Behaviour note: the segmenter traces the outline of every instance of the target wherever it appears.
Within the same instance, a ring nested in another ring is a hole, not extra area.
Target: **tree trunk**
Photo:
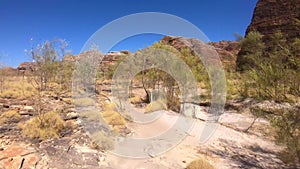
[[[252,122],[248,127],[248,128],[245,129],[244,132],[248,132],[248,131],[254,124],[258,117],[254,117],[253,121]]]
[[[145,70],[146,58],[144,58],[143,63],[142,78],[142,85],[144,90],[146,94],[146,98],[145,102],[148,103],[150,103],[150,94],[148,90],[146,89],[145,84]]]

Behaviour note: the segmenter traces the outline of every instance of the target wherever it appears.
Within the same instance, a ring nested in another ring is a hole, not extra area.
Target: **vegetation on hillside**
[[[262,35],[257,32],[250,32],[245,39],[241,40],[242,50],[240,53],[240,70],[242,70],[240,83],[242,97],[251,97],[260,100],[272,100],[278,103],[287,102],[293,105],[295,104],[299,104],[300,98],[300,58],[299,54],[300,48],[300,39],[296,38],[287,40],[285,36],[282,33],[278,32],[269,37],[271,40],[266,44],[262,41]],[[257,116],[262,116],[270,119],[271,123],[276,129],[277,133],[276,138],[277,142],[287,145],[287,152],[284,154],[290,158],[284,158],[291,162],[300,161],[300,125],[299,121],[300,114],[299,105],[296,105],[291,108],[282,107],[272,111],[268,111],[257,108],[252,109],[252,112]]]

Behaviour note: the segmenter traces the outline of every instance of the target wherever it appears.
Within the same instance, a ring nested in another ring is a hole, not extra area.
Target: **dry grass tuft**
[[[117,111],[116,106],[116,104],[114,103],[104,103],[103,108],[104,110],[109,111],[107,110]]]
[[[62,98],[62,101],[68,104],[74,104],[74,100],[71,98]]]
[[[138,96],[133,96],[135,97],[130,98],[130,102],[133,104],[135,104],[142,103],[143,99],[142,101],[142,97]]]
[[[33,86],[29,83],[25,81],[26,80],[20,82],[20,80],[15,79],[11,78],[11,79],[6,80],[4,84],[4,89],[1,93],[0,91],[0,97],[4,98],[21,99],[26,99],[26,98],[34,96],[36,93],[36,91]]]
[[[167,110],[167,106],[165,102],[166,101],[158,100],[157,101],[153,101],[146,106],[145,109],[145,113],[149,113],[160,110]]]
[[[7,111],[0,115],[0,125],[7,123],[14,122],[19,122],[21,119],[21,115],[17,112],[19,111],[13,110],[9,110],[11,111]]]
[[[25,124],[20,124],[19,127],[21,128],[24,135],[32,139],[37,139],[44,140],[52,138],[58,138],[61,131],[66,127],[66,123],[65,122],[60,116],[57,112],[47,112],[49,113],[42,114],[35,117],[25,122]]]
[[[103,107],[103,109],[102,116],[105,122],[113,127],[116,132],[120,131],[119,130],[119,128],[120,128],[127,124],[126,123],[125,117],[118,112],[117,113],[116,106],[114,103],[106,103]]]
[[[214,169],[214,168],[207,160],[203,158],[198,158],[200,159],[197,159],[193,161],[188,165],[186,169]]]
[[[103,150],[112,150],[114,147],[114,143],[113,139],[107,136],[103,133],[100,131],[98,132],[97,132],[91,135],[92,141],[92,148]]]

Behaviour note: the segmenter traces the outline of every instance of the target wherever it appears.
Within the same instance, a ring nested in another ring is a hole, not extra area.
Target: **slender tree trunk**
[[[146,103],[150,103],[150,94],[148,90],[146,89],[145,84],[145,70],[146,58],[144,58],[143,63],[142,78],[142,86],[146,94],[146,101],[145,99]]]
[[[248,127],[248,128],[245,129],[244,132],[248,132],[249,130],[254,124],[258,117],[254,117],[253,121],[252,122]]]

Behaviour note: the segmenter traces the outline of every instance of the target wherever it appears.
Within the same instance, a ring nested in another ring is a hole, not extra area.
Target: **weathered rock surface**
[[[280,31],[285,34],[290,38],[300,37],[300,0],[259,0],[255,8],[253,16],[251,23],[247,29],[246,34],[253,30],[257,31],[264,35],[268,36],[278,31]]]
[[[36,148],[33,147],[29,145],[27,145],[23,143],[19,143],[17,144],[10,145],[8,146],[0,149],[0,168],[16,169],[19,168],[41,168],[45,167],[43,163],[41,155],[37,152]]]
[[[33,70],[35,66],[35,63],[33,62],[24,62],[22,63],[16,68],[20,71],[24,71]]]
[[[225,68],[229,69],[233,69],[232,70],[236,68],[236,63],[237,55],[239,52],[241,47],[240,46],[239,42],[235,41],[223,41],[225,40],[218,42],[210,42],[209,44],[213,46],[214,46],[220,57],[222,62],[226,67]]]
[[[232,69],[236,68],[235,67],[236,56],[240,49],[240,46],[238,42],[234,41],[222,41],[218,42],[211,42],[207,44],[210,45],[214,47],[214,49],[218,54],[221,60],[224,65],[229,65],[228,67]],[[191,38],[178,37],[174,36],[166,36],[161,39],[161,41],[162,43],[170,45],[180,51],[182,49],[187,48],[192,49],[194,48],[194,44],[198,42],[199,40]]]

